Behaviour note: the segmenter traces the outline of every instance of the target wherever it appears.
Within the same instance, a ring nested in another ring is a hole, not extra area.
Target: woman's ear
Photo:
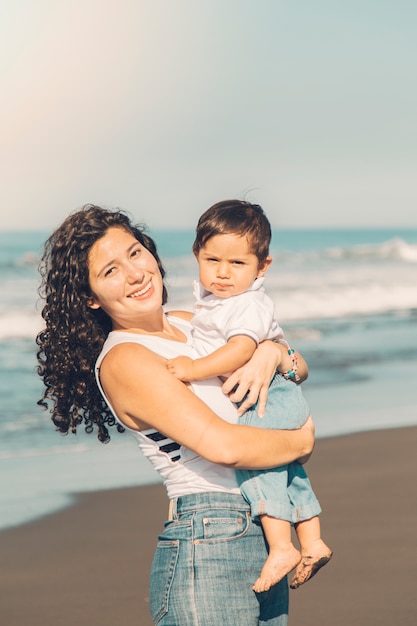
[[[100,304],[92,297],[88,299],[87,304],[88,307],[94,310],[101,308]]]
[[[262,277],[267,271],[272,263],[272,259],[269,255],[263,262],[259,264],[258,272],[257,277],[258,278]]]

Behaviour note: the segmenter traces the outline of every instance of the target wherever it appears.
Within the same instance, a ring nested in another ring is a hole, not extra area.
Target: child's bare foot
[[[253,587],[253,591],[260,593],[268,590],[286,576],[300,562],[301,556],[300,552],[292,545],[287,550],[271,549],[267,559],[265,562],[260,575]]]
[[[302,551],[301,560],[297,566],[294,575],[290,584],[291,589],[296,589],[310,579],[325,565],[329,562],[333,554],[326,544],[320,539],[316,544],[309,549]]]

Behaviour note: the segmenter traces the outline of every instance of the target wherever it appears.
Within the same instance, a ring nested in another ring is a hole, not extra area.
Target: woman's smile
[[[152,295],[148,293],[152,288],[153,287],[152,282],[152,280],[150,280],[145,287],[132,293],[128,296],[129,298],[138,299],[143,298],[143,296]]]

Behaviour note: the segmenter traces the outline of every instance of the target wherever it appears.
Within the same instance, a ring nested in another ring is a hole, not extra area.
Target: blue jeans
[[[165,530],[159,538],[151,571],[150,608],[154,624],[160,626],[288,626],[288,587],[286,578],[267,592],[256,594],[252,589],[267,556],[267,548],[261,525],[251,518],[249,507],[241,495],[207,492],[184,496],[174,500],[173,519],[165,523]]]
[[[303,466],[296,462],[287,465],[267,470],[236,470],[237,477],[241,491],[251,507],[251,513],[253,517],[264,514],[294,523],[312,518],[322,511]],[[258,418],[256,404],[239,418],[239,423],[262,428],[291,430],[300,428],[306,421],[310,413],[308,405],[302,394],[300,387],[277,374],[273,379],[269,388],[267,405],[264,417]]]

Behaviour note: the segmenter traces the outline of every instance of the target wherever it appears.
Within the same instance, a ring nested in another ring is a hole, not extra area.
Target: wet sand
[[[315,452],[308,465],[309,475],[323,508],[321,519],[324,539],[334,549],[334,558],[315,578],[290,594],[290,626],[410,626],[417,624],[417,600],[415,571],[417,523],[417,459],[417,427],[363,433],[317,441]],[[152,626],[147,602],[149,569],[158,532],[162,529],[167,510],[167,500],[162,484],[81,495],[72,507],[32,523],[0,532],[0,623],[6,626]]]

